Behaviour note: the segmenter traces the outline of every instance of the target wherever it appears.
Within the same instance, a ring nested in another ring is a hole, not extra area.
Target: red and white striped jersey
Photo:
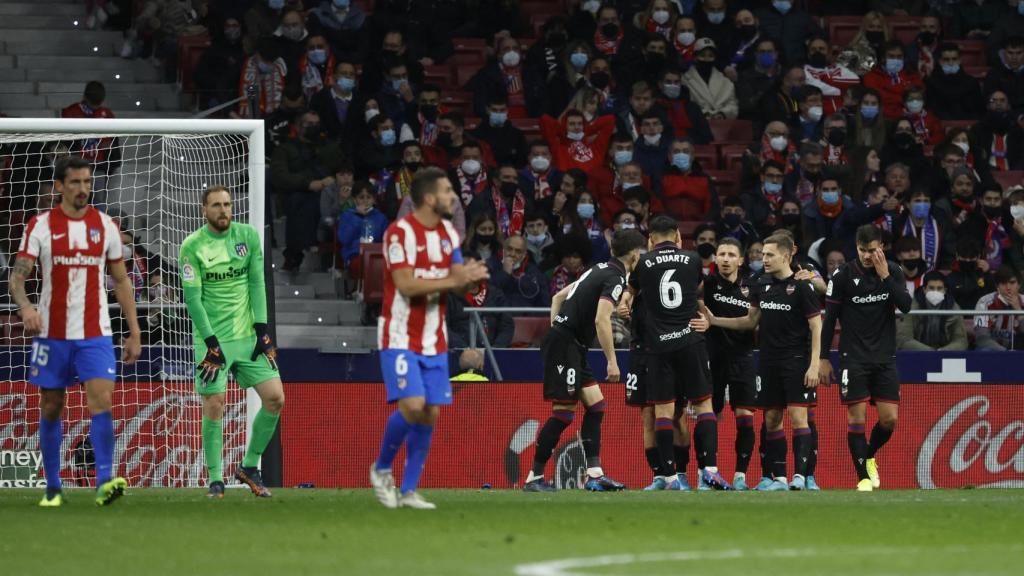
[[[391,224],[385,233],[385,271],[382,315],[378,323],[378,344],[380,349],[401,349],[424,355],[439,355],[447,352],[447,331],[444,318],[446,294],[441,292],[410,298],[404,296],[397,291],[391,272],[404,268],[412,268],[415,279],[442,279],[448,277],[452,265],[462,263],[458,234],[449,220],[443,220],[441,225],[433,229],[425,228],[411,213]]]
[[[42,289],[37,308],[42,318],[42,331],[40,337],[67,340],[85,339],[112,334],[104,280],[107,263],[123,260],[122,244],[118,227],[109,216],[89,206],[83,217],[75,219],[67,216],[59,207],[37,215],[29,221],[17,255],[38,261],[42,276]]]

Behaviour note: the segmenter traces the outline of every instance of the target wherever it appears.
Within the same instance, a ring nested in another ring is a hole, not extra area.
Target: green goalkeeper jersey
[[[225,233],[217,234],[205,226],[188,236],[181,246],[179,256],[180,273],[186,305],[193,324],[193,332],[199,341],[215,335],[221,342],[254,338],[253,323],[267,323],[266,295],[261,244],[257,231],[250,225],[233,222]]]

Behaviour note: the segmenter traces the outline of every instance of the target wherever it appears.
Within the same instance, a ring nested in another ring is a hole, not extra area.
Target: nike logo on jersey
[[[52,239],[54,240],[58,240],[64,238],[66,235],[66,233],[62,233],[60,234],[56,234],[52,235]]]
[[[421,252],[425,251],[426,247],[424,246],[417,246],[417,252]]]

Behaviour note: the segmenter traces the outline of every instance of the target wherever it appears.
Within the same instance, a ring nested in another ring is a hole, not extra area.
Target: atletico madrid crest
[[[234,248],[237,256],[244,258],[247,254],[247,245],[244,243],[237,243]]]
[[[100,228],[89,228],[89,238],[92,243],[99,243],[101,239],[102,234]]]

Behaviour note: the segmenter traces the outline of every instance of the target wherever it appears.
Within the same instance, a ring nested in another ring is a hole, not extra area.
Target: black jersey
[[[616,307],[621,297],[626,283],[626,273],[622,264],[618,259],[613,259],[608,262],[596,264],[586,271],[574,282],[570,285],[567,296],[554,320],[553,326],[573,336],[580,344],[589,347],[596,335],[596,326],[595,322],[599,300],[607,299]]]
[[[703,335],[690,327],[690,321],[698,316],[698,289],[703,278],[701,258],[696,253],[680,250],[672,243],[662,243],[643,256],[630,276],[629,283],[633,290],[644,295],[646,329],[644,338],[647,349],[657,353],[673,351],[704,340]]]
[[[646,313],[644,306],[642,293],[637,293],[634,298],[631,313],[630,324],[630,349],[640,351],[645,350],[645,333],[646,325],[645,321]]]
[[[704,304],[715,316],[725,318],[743,317],[747,315],[750,308],[751,285],[747,279],[738,276],[736,282],[730,282],[717,273],[704,280]],[[719,327],[711,327],[707,333],[709,352],[712,356],[726,356],[733,357],[749,355],[754,347],[754,332],[749,330],[731,330]]]
[[[889,276],[883,281],[873,269],[866,269],[856,260],[840,267],[833,275],[826,292],[826,315],[822,336],[821,358],[827,358],[836,321],[840,322],[842,330],[840,338],[840,355],[843,360],[871,363],[895,361],[896,339],[895,309],[899,309],[905,313],[911,309],[912,298],[907,291],[905,277],[899,265],[889,261]]]
[[[787,362],[796,357],[808,357],[810,349],[810,331],[807,320],[821,314],[819,298],[809,280],[797,281],[792,275],[782,281],[770,274],[765,274],[751,290],[751,307],[760,309],[761,316],[759,326],[760,358],[761,364],[768,363]]]

